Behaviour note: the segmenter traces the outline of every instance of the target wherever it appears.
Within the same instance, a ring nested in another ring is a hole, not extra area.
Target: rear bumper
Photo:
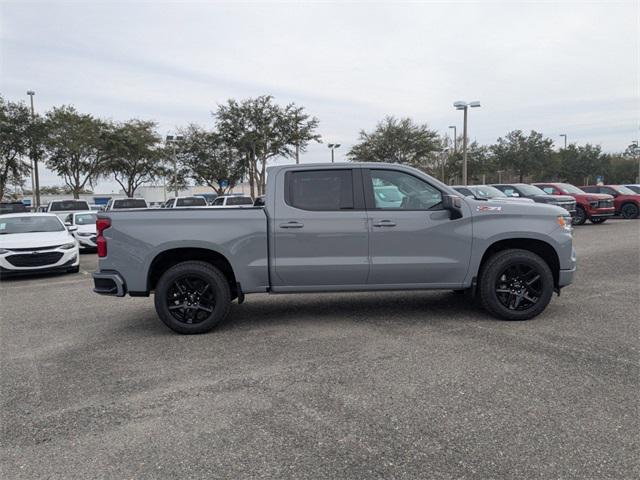
[[[127,291],[126,285],[123,279],[118,272],[112,271],[97,271],[92,274],[94,282],[94,287],[93,291],[101,295],[123,297],[126,295]]]

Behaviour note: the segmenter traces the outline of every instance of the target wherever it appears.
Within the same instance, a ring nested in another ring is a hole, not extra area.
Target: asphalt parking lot
[[[90,273],[96,266],[95,254],[83,254],[80,274],[3,281],[0,286],[1,322],[2,478],[9,478],[409,478],[555,478],[622,479],[639,477],[639,414],[640,221],[613,220],[599,226],[585,225],[575,230],[579,265],[576,281],[535,320],[513,323],[494,320],[459,296],[446,292],[403,292],[249,297],[244,305],[234,305],[229,319],[211,334],[182,337],[169,331],[155,316],[152,298],[106,298],[93,294]]]

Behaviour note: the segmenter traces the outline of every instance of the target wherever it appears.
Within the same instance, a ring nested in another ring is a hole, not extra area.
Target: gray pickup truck
[[[566,210],[556,206],[485,201],[462,197],[455,190],[418,170],[395,164],[351,163],[277,166],[270,168],[264,207],[216,209],[197,208],[156,209],[101,213],[97,221],[99,268],[93,275],[96,293],[107,295],[147,296],[154,291],[156,312],[165,324],[178,333],[201,333],[209,330],[226,317],[234,298],[241,304],[248,293],[283,293],[427,289],[447,289],[477,297],[484,308],[495,317],[510,320],[526,320],[544,311],[553,294],[572,282],[576,266],[572,240],[571,218]]]

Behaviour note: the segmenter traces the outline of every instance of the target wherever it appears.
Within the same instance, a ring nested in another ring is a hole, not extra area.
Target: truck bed
[[[230,261],[237,280],[246,292],[267,291],[268,284],[267,215],[262,207],[251,208],[193,208],[153,209],[130,211],[111,211],[98,214],[99,218],[109,218],[112,226],[103,232],[108,244],[107,256],[100,259],[100,271],[115,270],[128,280],[125,287],[129,294],[149,294],[149,272],[158,255],[178,255],[186,249],[204,249],[219,252]]]

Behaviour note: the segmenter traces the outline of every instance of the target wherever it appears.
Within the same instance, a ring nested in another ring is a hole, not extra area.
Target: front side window
[[[398,171],[390,170],[370,170],[375,208],[380,209],[425,210],[429,210],[437,208],[442,203],[442,193],[437,189],[426,182],[410,174]]]
[[[288,172],[286,176],[286,196],[285,200],[288,205],[304,210],[321,211],[347,210],[354,208],[354,202],[352,172],[350,169],[344,170],[327,169],[327,170],[312,170]]]

